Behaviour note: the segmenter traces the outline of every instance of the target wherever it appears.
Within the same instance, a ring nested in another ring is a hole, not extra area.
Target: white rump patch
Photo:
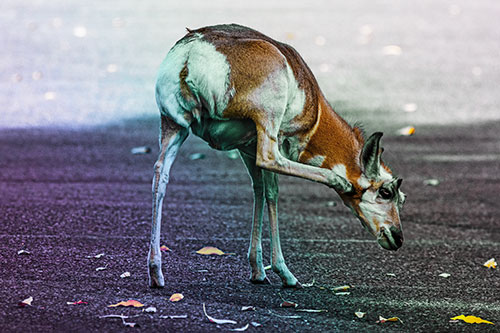
[[[211,117],[217,119],[221,119],[221,114],[226,108],[233,92],[230,88],[230,67],[225,55],[217,51],[214,45],[201,39],[203,35],[197,34],[194,38],[180,42],[171,49],[160,66],[157,81],[157,102],[163,112],[172,118],[180,125],[188,127],[189,123],[185,120],[193,117],[186,117],[184,113],[192,113],[202,99],[208,104],[206,106]],[[183,98],[180,89],[180,72],[187,63],[188,73],[186,82],[197,101],[188,101]]]

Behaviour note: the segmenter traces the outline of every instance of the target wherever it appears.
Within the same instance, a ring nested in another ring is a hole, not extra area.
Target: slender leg
[[[290,272],[285,263],[280,244],[278,221],[278,194],[279,190],[278,179],[278,174],[264,170],[263,171],[263,175],[265,191],[265,197],[268,208],[270,225],[271,253],[271,264],[273,271],[279,275],[282,281],[284,287],[301,287],[300,283],[291,272]]]
[[[302,178],[322,183],[339,191],[345,192],[350,190],[351,185],[347,180],[328,169],[308,165],[292,161],[282,156],[279,150],[278,137],[279,127],[272,121],[266,118],[258,118],[254,120],[256,124],[257,135],[256,164],[264,169],[278,173]],[[267,114],[260,114],[264,117]]]
[[[161,116],[160,153],[154,168],[153,188],[152,186],[153,196],[152,225],[151,233],[150,248],[148,257],[149,277],[149,286],[159,288],[164,287],[164,278],[161,269],[160,234],[161,226],[162,205],[169,177],[169,172],[177,154],[178,150],[189,134],[189,130],[177,124],[165,116]]]
[[[264,186],[262,176],[262,169],[255,165],[255,158],[241,151],[239,152],[252,180],[254,195],[254,200],[253,217],[251,237],[248,253],[248,258],[251,268],[251,274],[250,281],[253,283],[264,283],[268,282],[263,264],[261,239],[262,235],[263,214],[264,198]]]

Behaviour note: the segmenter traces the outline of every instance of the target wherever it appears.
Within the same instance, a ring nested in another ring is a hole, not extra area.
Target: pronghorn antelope
[[[263,264],[261,240],[264,200],[267,204],[271,233],[271,267],[280,276],[284,287],[299,287],[300,283],[286,266],[280,245],[277,210],[278,192],[278,174],[294,176],[322,183],[334,189],[340,196],[345,204],[385,249],[396,250],[402,245],[403,239],[399,213],[405,199],[404,194],[399,190],[402,180],[394,177],[388,167],[381,160],[380,140],[383,133],[375,133],[365,140],[359,127],[351,128],[329,105],[309,68],[299,54],[290,46],[276,41],[248,27],[233,24],[206,27],[189,32],[172,47],[161,65],[156,85],[156,99],[161,115],[160,154],[154,168],[152,229],[148,262],[150,287],[164,287],[164,280],[161,269],[160,237],[161,209],[171,166],[180,147],[191,131],[219,150],[238,149],[252,181],[254,193],[253,221],[248,258],[251,268],[251,281],[258,284],[267,281]]]

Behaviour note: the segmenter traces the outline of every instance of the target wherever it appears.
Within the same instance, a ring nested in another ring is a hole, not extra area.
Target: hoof
[[[293,285],[283,284],[283,288],[287,288],[288,290],[288,288],[301,289],[303,288],[302,284],[298,281],[297,280],[296,284]]]
[[[263,284],[270,285],[271,283],[267,276],[265,276],[264,279],[260,280],[262,279],[255,279],[251,278],[250,281],[253,284],[258,284],[262,285]]]

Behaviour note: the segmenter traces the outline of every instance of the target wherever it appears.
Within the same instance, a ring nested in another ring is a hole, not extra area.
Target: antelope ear
[[[399,178],[398,177],[396,185],[396,188],[398,191],[403,181],[403,179]]]
[[[361,157],[365,175],[371,179],[375,179],[378,177],[380,168],[380,159],[381,155],[380,144],[380,140],[383,135],[384,134],[380,132],[376,132],[367,139],[363,148]]]

